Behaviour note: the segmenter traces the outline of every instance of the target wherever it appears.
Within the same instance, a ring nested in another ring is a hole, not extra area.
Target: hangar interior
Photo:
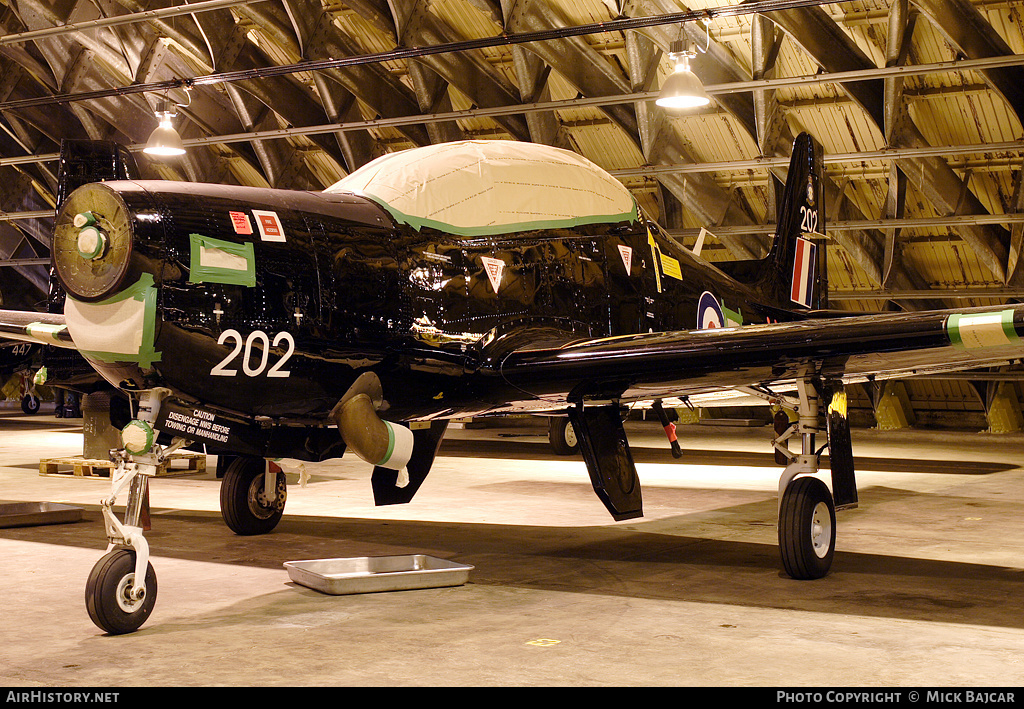
[[[830,307],[858,311],[912,311],[1014,302],[1024,297],[1024,9],[1014,0],[764,0],[748,3],[660,0],[155,0],[3,0],[0,16],[0,295],[5,308],[44,309],[49,289],[49,252],[62,139],[114,140],[130,148],[145,178],[320,191],[384,153],[448,141],[481,138],[541,143],[576,151],[617,177],[667,233],[713,262],[765,254],[794,136],[806,130],[824,146]],[[4,591],[27,610],[6,628],[7,684],[321,684],[661,684],[944,683],[1018,684],[1021,676],[1020,526],[1012,523],[1020,502],[1024,368],[1012,367],[859,386],[849,392],[872,459],[942,460],[941,470],[913,470],[910,484],[883,463],[867,498],[881,509],[854,525],[847,573],[812,591],[781,589],[771,556],[774,479],[726,478],[709,486],[650,469],[668,493],[643,523],[613,526],[555,469],[531,481],[512,464],[528,447],[491,461],[500,514],[486,518],[478,490],[458,472],[461,445],[472,449],[473,428],[456,435],[447,480],[418,512],[372,511],[343,497],[360,473],[349,462],[313,480],[339,490],[305,504],[270,555],[263,541],[220,539],[213,475],[169,478],[153,515],[177,534],[155,532],[172,566],[191,576],[172,590],[179,609],[147,639],[172,655],[192,624],[202,632],[176,666],[153,658],[144,633],[129,641],[128,678],[86,624],[62,573],[83,579],[104,541],[100,524],[2,531],[0,547],[19,570]],[[430,619],[417,617],[416,601],[366,597],[325,612],[308,593],[289,611],[279,610],[280,560],[329,552],[331,535],[349,538],[352,555],[428,547],[484,567],[468,609],[455,590],[429,591]],[[96,522],[97,483],[33,475],[39,458],[80,448],[81,423],[56,421],[8,415],[0,498],[74,500]],[[682,45],[712,102],[703,108],[671,112],[654,104]],[[714,410],[696,438],[699,461],[749,446],[748,432],[721,423],[748,414]],[[153,159],[141,152],[167,106],[187,152],[173,159]],[[543,445],[516,427],[479,435],[502,450],[512,441]],[[49,620],[68,603],[83,645]],[[511,651],[501,611],[523,602],[510,616],[525,629]],[[646,638],[644,670],[623,662],[637,638]],[[356,638],[339,657],[326,630]],[[976,671],[950,670],[959,651],[970,652]],[[564,620],[575,603],[584,607],[589,620],[577,627]],[[983,434],[954,441],[927,431],[937,428]],[[909,573],[897,579],[884,559],[896,553]],[[838,651],[848,659],[823,669],[819,654]],[[797,662],[770,658],[779,642]],[[817,669],[808,676],[792,671],[802,659]],[[657,626],[666,613],[679,620],[671,631]],[[226,580],[211,568],[220,563],[236,572]],[[412,653],[424,658],[417,672],[406,663]],[[277,661],[257,656],[265,640]],[[483,531],[470,550],[457,542]],[[306,536],[325,515],[327,531]],[[324,652],[311,661],[302,644]]]
[[[478,138],[539,142],[576,151],[622,180],[648,215],[689,248],[702,238],[702,256],[712,261],[761,255],[773,227],[776,193],[795,134],[808,130],[825,152],[830,306],[850,310],[915,310],[1006,302],[1021,296],[1022,192],[1022,12],[1010,0],[889,2],[763,2],[759,14],[740,4],[590,0],[546,2],[467,0],[401,2],[233,1],[189,3],[76,0],[4,2],[0,54],[4,63],[0,245],[0,291],[7,307],[37,307],[44,300],[61,139],[116,140],[132,149],[144,177],[319,191],[383,153],[445,141]],[[1018,430],[1022,422],[1017,371],[857,387],[848,394],[869,423],[880,405],[883,421]],[[674,67],[673,48],[694,53],[690,65],[713,100],[704,108],[668,112],[652,102]],[[140,153],[169,101],[187,154],[159,161]]]

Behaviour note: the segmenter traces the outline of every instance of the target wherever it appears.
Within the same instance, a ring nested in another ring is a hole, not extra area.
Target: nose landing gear
[[[98,627],[113,635],[134,632],[147,620],[155,605],[157,590],[156,576],[152,566],[147,559],[143,583],[136,583],[139,554],[134,549],[117,548],[104,555],[92,570],[86,585],[85,600],[89,616]]]
[[[143,534],[144,528],[143,515],[147,504],[149,480],[170,454],[188,443],[185,439],[176,439],[169,447],[155,444],[152,426],[165,390],[155,390],[141,394],[138,417],[121,431],[125,449],[113,453],[116,465],[111,474],[112,491],[109,497],[100,502],[109,545],[107,552],[93,568],[87,580],[85,594],[87,612],[97,627],[112,635],[134,632],[149,618],[155,604],[157,593],[156,575],[149,561],[149,545]],[[127,487],[128,493],[123,522],[112,512],[116,499]]]

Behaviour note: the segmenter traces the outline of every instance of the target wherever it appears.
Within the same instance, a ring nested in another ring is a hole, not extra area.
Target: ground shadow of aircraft
[[[779,425],[773,445],[785,464],[779,485],[779,547],[786,574],[807,579],[825,576],[833,561],[837,510],[858,504],[844,386],[848,382],[1001,364],[1021,358],[1024,305],[907,313],[854,314],[828,311],[820,145],[803,133],[795,141],[771,250],[761,259],[711,264],[681,246],[644,215],[629,192],[606,172],[573,152],[513,141],[467,141],[429,146],[382,156],[321,193],[129,179],[85,183],[60,200],[52,244],[53,270],[67,296],[61,313],[0,312],[0,335],[75,349],[122,397],[112,411],[124,441],[103,515],[111,550],[98,562],[86,584],[87,607],[94,622],[109,633],[132,632],[144,623],[155,603],[156,583],[140,521],[149,478],[168,455],[192,442],[234,459],[225,471],[220,491],[223,520],[239,535],[272,531],[283,514],[287,491],[276,457],[316,461],[352,452],[375,467],[371,480],[378,505],[411,501],[430,470],[449,419],[521,413],[563,414],[571,423],[596,493],[616,521],[643,515],[641,488],[623,426],[623,405],[735,390],[794,410],[798,420]],[[128,153],[113,149],[108,159],[116,176],[132,176]],[[830,454],[831,486],[816,475],[825,448]],[[128,492],[123,522],[111,512],[116,496]]]
[[[474,566],[471,584],[645,599],[674,600],[756,608],[779,608],[849,617],[871,617],[1024,629],[1023,599],[1019,593],[1020,570],[981,561],[913,557],[902,548],[883,553],[837,551],[841,572],[824,584],[811,584],[797,590],[780,571],[774,546],[749,534],[730,534],[723,539],[701,533],[708,524],[705,513],[661,519],[651,525],[640,519],[627,527],[593,525],[553,527],[520,524],[387,519],[387,525],[366,517],[287,515],[274,533],[273,543],[253,536],[241,543],[222,534],[223,525],[216,512],[153,508],[153,530],[161,539],[160,557],[280,571],[282,560],[342,557],[368,557],[423,553]],[[82,524],[0,529],[0,538],[92,550],[105,539],[97,507],[87,504]],[[707,488],[689,491],[721,519],[768,519],[775,502],[758,491],[742,491],[724,506],[721,491]],[[862,491],[865,500],[881,507],[903,497],[932,497],[903,490],[870,487]],[[587,491],[574,483],[553,484],[534,494],[579,499]],[[650,495],[654,504],[666,496],[682,500],[682,491],[655,487]],[[172,620],[152,630],[164,633],[180,627]],[[189,618],[189,627],[214,622],[209,618]],[[295,612],[289,604],[282,604],[280,614]],[[733,532],[744,524],[724,521]],[[952,505],[970,502],[953,498],[943,503]],[[532,494],[522,480],[523,494]]]

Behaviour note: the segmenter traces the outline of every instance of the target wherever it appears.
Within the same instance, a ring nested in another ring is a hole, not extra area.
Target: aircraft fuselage
[[[697,328],[700,295],[710,288],[730,319],[764,323],[765,313],[751,304],[754,294],[723,273],[703,266],[699,280],[688,276],[696,267],[694,257],[642,220],[471,238],[397,224],[383,208],[361,196],[180,183],[123,181],[90,185],[71,196],[58,219],[57,234],[98,199],[118,202],[118,223],[105,226],[114,238],[131,238],[130,262],[119,284],[87,301],[77,297],[66,309],[68,327],[83,353],[106,379],[123,390],[165,387],[184,402],[250,417],[265,417],[293,422],[322,422],[359,374],[373,370],[384,384],[385,419],[406,420],[552,408],[571,392],[572,380],[538,393],[476,374],[481,364],[501,357],[524,336],[536,342],[538,333],[549,333],[552,341]],[[137,312],[135,331],[127,332],[123,312],[105,335],[94,312],[126,300]]]

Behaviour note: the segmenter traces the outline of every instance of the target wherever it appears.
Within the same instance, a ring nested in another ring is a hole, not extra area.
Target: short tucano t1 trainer
[[[1004,363],[1024,356],[1024,305],[909,313],[855,314],[826,311],[827,283],[820,147],[805,133],[795,140],[774,241],[764,259],[710,264],[666,236],[615,178],[579,155],[543,145],[509,141],[471,141],[435,145],[382,156],[321,193],[133,179],[128,151],[112,151],[113,180],[91,175],[61,199],[53,237],[53,269],[66,296],[62,315],[0,311],[0,335],[73,348],[127,401],[113,492],[102,508],[112,550],[98,562],[87,582],[86,603],[93,622],[109,633],[133,632],[145,622],[155,603],[156,582],[139,519],[150,475],[172,451],[196,443],[231,460],[221,486],[221,509],[227,525],[239,535],[267,533],[276,526],[286,503],[285,476],[272,459],[324,460],[351,451],[373,466],[372,485],[377,504],[408,503],[426,478],[451,418],[531,412],[568,417],[597,494],[616,521],[642,516],[641,488],[621,421],[624,405],[650,401],[664,421],[663,399],[738,390],[798,412],[795,424],[784,416],[773,444],[782,463],[778,533],[783,566],[794,579],[825,576],[835,549],[835,511],[858,503],[844,383]],[[831,456],[831,487],[815,476],[825,447]],[[111,512],[115,497],[129,491],[123,522]]]

